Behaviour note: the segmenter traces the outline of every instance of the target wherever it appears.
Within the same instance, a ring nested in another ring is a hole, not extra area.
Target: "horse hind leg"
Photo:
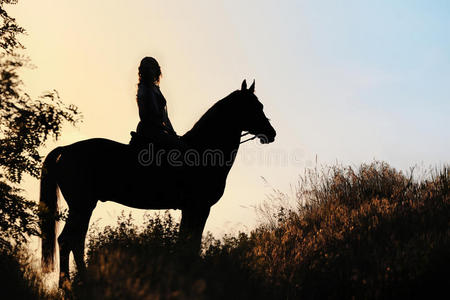
[[[69,214],[62,232],[58,239],[60,251],[60,273],[59,286],[63,287],[65,281],[70,280],[69,273],[69,260],[70,252],[73,252],[75,261],[77,266],[78,272],[82,274],[85,270],[84,255],[84,249],[85,239],[90,219],[93,209],[87,209],[83,211],[71,209],[69,207]]]

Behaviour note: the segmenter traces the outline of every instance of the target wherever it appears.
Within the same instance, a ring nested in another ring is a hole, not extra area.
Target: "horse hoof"
[[[59,288],[66,291],[71,290],[71,283],[69,278],[63,273],[60,275],[59,284]]]

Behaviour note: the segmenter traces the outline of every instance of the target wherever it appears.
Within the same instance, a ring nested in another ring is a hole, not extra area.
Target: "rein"
[[[257,135],[253,135],[255,136],[249,138],[245,140],[240,142],[240,144],[242,144],[249,141],[254,139],[257,138]],[[251,134],[248,132],[247,132],[243,134],[242,133],[241,137]]]

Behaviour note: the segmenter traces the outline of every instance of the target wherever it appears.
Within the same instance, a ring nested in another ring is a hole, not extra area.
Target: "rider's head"
[[[139,82],[141,83],[154,84],[158,84],[161,76],[161,70],[159,65],[157,61],[152,57],[144,57],[141,61],[139,67]]]

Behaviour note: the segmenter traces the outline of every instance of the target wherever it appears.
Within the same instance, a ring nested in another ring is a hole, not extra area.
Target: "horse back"
[[[140,150],[129,145],[102,138],[94,138],[74,143],[63,148],[59,161],[59,184],[64,197],[76,194],[89,195],[98,200],[106,201],[111,200],[130,206],[141,208],[148,205],[148,198],[159,199],[164,202],[156,206],[167,206],[163,196],[173,194],[166,192],[175,190],[180,181],[180,170],[175,170],[162,166],[154,165],[146,166],[141,164],[138,157]],[[153,206],[157,205],[153,200]]]

